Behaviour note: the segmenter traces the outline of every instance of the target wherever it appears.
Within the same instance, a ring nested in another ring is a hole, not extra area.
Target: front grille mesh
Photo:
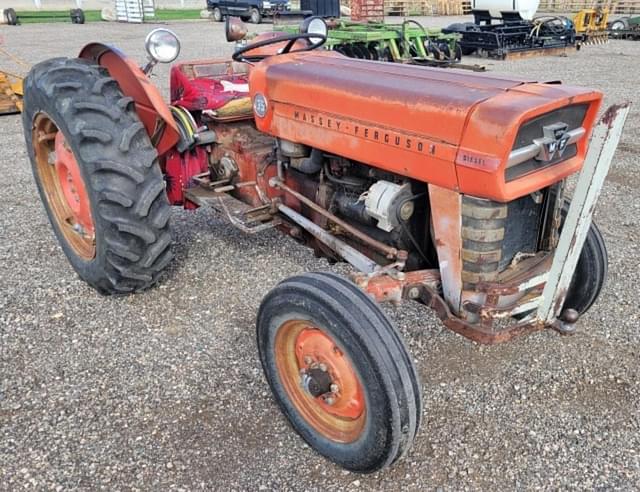
[[[462,280],[466,289],[474,289],[477,283],[496,281],[502,272],[509,268],[517,254],[534,254],[542,250],[549,250],[555,247],[559,225],[557,213],[562,201],[562,181],[540,191],[537,196],[527,195],[507,203],[503,203],[464,195],[462,201]]]

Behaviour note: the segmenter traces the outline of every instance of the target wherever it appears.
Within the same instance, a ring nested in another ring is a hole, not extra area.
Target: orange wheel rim
[[[35,117],[32,139],[36,164],[36,168],[40,182],[54,219],[68,244],[78,256],[85,260],[92,260],[95,256],[95,228],[91,212],[91,206],[78,163],[63,134],[46,114],[40,113]]]
[[[366,402],[362,384],[349,358],[328,334],[307,321],[299,320],[292,320],[284,323],[277,332],[275,342],[276,366],[287,395],[297,410],[313,429],[328,439],[336,442],[347,443],[355,441],[362,433],[366,419]]]

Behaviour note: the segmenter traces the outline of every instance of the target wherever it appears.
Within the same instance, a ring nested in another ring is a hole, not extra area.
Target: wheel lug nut
[[[310,365],[313,361],[311,357],[309,356],[305,356],[304,358],[304,362],[306,365]]]
[[[335,401],[333,397],[328,397],[325,399],[325,403],[328,405],[332,405],[336,402]]]
[[[319,365],[319,369],[326,372],[327,371],[327,367],[326,364],[322,363]]]
[[[337,384],[333,383],[330,387],[330,391],[333,393],[337,393],[339,390],[339,388]]]

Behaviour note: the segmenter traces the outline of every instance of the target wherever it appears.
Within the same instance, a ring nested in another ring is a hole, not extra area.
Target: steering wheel
[[[327,39],[325,35],[317,33],[295,33],[293,34],[288,34],[268,39],[247,45],[239,49],[232,55],[232,59],[237,62],[247,62],[251,63],[260,61],[272,55],[263,55],[243,56],[247,52],[259,48],[287,41],[289,42],[276,54],[278,55],[290,53],[309,51],[313,50],[323,45]],[[309,40],[309,45],[303,48],[292,50],[295,42],[301,39],[305,39]],[[313,43],[310,39],[319,39]]]

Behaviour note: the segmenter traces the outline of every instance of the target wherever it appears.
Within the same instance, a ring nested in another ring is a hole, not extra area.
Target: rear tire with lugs
[[[136,112],[133,100],[124,96],[116,81],[109,76],[106,70],[85,60],[59,58],[46,61],[34,66],[25,80],[23,124],[27,147],[38,189],[58,241],[78,275],[102,294],[122,294],[146,289],[155,283],[172,258],[169,228],[170,208],[166,195],[164,181],[157,159],[157,154]],[[67,180],[58,177],[67,175],[59,169],[71,168]]]

